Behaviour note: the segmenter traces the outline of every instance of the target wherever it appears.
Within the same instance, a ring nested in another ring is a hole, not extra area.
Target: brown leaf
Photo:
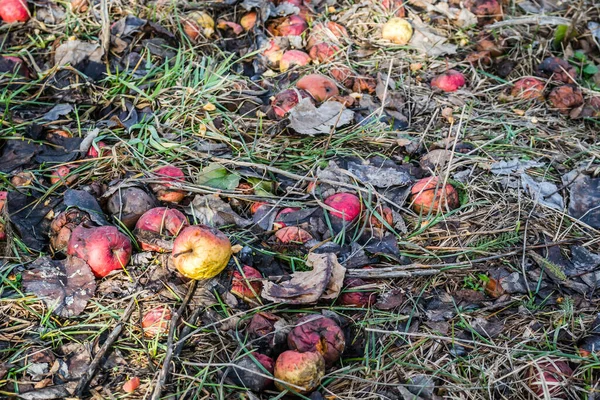
[[[234,211],[229,204],[225,202],[217,195],[196,195],[189,207],[186,208],[185,212],[192,216],[193,219],[196,219],[198,224],[202,224],[217,227],[234,224],[240,227],[246,227],[252,224],[252,221],[243,218]]]
[[[48,307],[55,314],[66,318],[79,315],[85,308],[89,299],[93,296],[96,289],[95,280],[90,268],[83,260],[75,257],[69,257],[64,260],[53,260],[49,257],[41,257],[32,264],[33,269],[23,272],[23,286],[26,291],[34,294],[44,301]]]
[[[328,300],[332,300],[337,298],[343,286],[346,270],[337,260],[336,255],[332,253],[316,254],[312,253],[308,255],[307,265],[312,266],[314,270],[320,264],[326,264],[331,265],[331,275],[325,291],[321,296],[321,299]]]

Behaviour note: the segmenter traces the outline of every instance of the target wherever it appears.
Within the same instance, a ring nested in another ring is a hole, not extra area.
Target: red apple
[[[7,191],[0,191],[0,212],[1,214],[3,210],[6,202],[7,201],[8,193]]]
[[[321,63],[333,61],[335,57],[340,51],[339,47],[333,44],[323,42],[319,42],[312,46],[309,53],[310,58]]]
[[[311,234],[305,230],[301,228],[291,226],[280,229],[275,233],[275,237],[278,242],[282,244],[303,244],[307,242],[313,238]]]
[[[186,194],[186,191],[175,189],[170,189],[172,186],[170,182],[184,182],[184,174],[182,170],[174,166],[168,165],[154,171],[155,174],[161,179],[162,183],[152,184],[150,186],[154,192],[158,200],[170,203],[178,203],[182,201]]]
[[[20,22],[25,22],[29,20],[30,14],[28,9],[26,0],[0,0],[0,18],[3,22],[7,23]]]
[[[338,298],[338,303],[345,306],[368,307],[375,303],[377,296],[375,292],[371,290],[367,290],[353,289],[368,284],[360,278],[345,278],[343,283],[344,287],[344,290]]]
[[[571,84],[556,87],[548,94],[548,101],[552,107],[562,114],[569,114],[572,109],[583,105],[584,101],[582,91],[576,86]]]
[[[134,393],[136,389],[140,386],[140,380],[138,377],[134,377],[126,381],[123,385],[123,391],[127,393]]]
[[[306,47],[310,51],[315,44],[322,42],[340,44],[340,39],[349,37],[348,33],[345,27],[333,21],[329,21],[326,23],[317,23],[311,28]]]
[[[322,102],[334,96],[339,95],[339,91],[334,81],[320,74],[310,74],[303,77],[296,83],[296,87],[306,91],[318,102]]]
[[[312,58],[306,53],[302,51],[298,50],[289,50],[284,52],[280,61],[279,66],[281,72],[285,72],[290,68],[294,66],[304,66],[309,64]]]
[[[334,210],[329,213],[334,217],[339,218],[344,221],[351,222],[355,220],[362,212],[362,204],[360,200],[356,195],[349,193],[341,192],[330,196],[323,202]]]
[[[411,189],[411,201],[413,210],[417,213],[422,213],[437,212],[438,208],[453,210],[460,206],[458,194],[456,190],[452,185],[447,184],[442,188],[442,181],[437,177],[427,177],[416,182]]]
[[[188,225],[188,221],[185,215],[176,209],[171,209],[163,207],[158,207],[149,210],[143,214],[137,222],[135,228],[134,233],[141,245],[142,250],[148,251],[165,252],[170,250],[170,246],[166,246],[163,242],[167,242],[178,235],[183,228]]]
[[[323,357],[317,352],[308,352],[302,353],[292,350],[281,353],[276,361],[274,369],[274,376],[280,381],[275,381],[275,385],[280,391],[289,390],[293,392],[303,393],[305,394],[314,391],[319,385],[325,373],[325,363]],[[303,389],[301,389],[284,384],[288,383]]]
[[[67,254],[76,256],[87,262],[96,277],[101,278],[109,274],[111,271],[120,269],[127,265],[130,259],[132,251],[132,246],[129,238],[120,232],[116,227],[110,226],[106,226],[87,228],[79,226],[73,230],[67,248]]]
[[[209,279],[214,277],[220,273],[227,265],[232,254],[231,242],[222,232],[215,228],[202,225],[195,225],[184,228],[178,235],[173,244],[173,262],[178,271],[187,278],[194,279]]]
[[[434,78],[431,82],[431,86],[445,92],[455,92],[466,84],[466,80],[463,74],[457,71],[453,70],[448,70],[448,71]]]
[[[572,377],[573,371],[566,361],[558,360],[553,359],[549,361],[541,361],[532,365],[528,371],[528,385],[537,395],[543,397],[546,392],[553,397],[563,398],[564,390],[565,386]]]
[[[300,36],[308,27],[306,20],[300,16],[296,15],[292,15],[281,20],[276,21],[269,26],[268,29],[274,36]]]
[[[511,96],[526,100],[531,100],[538,99],[543,100],[544,96],[543,92],[545,87],[545,83],[538,79],[530,77],[526,77],[516,81],[511,91]]]
[[[297,105],[302,98],[310,98],[310,95],[306,91],[299,89],[291,88],[293,89],[287,89],[281,92],[274,96],[271,102],[271,106],[276,117],[280,119],[285,117],[289,111]]]
[[[286,214],[292,213],[300,210],[300,208],[290,207],[286,207],[278,212],[274,222],[274,229],[279,229],[283,228],[287,226],[285,222],[281,221],[282,217]]]
[[[345,340],[344,335],[341,329],[332,319],[319,315],[308,315],[297,320],[296,326],[288,335],[288,345],[290,349],[298,351],[302,353],[309,352],[319,352],[323,357],[327,366],[331,366],[339,359],[345,348]]]
[[[231,288],[231,293],[245,300],[251,300],[256,298],[259,296],[262,289],[262,281],[263,277],[259,271],[249,266],[243,266],[242,270],[243,274],[238,271],[234,271]]]
[[[100,141],[95,144],[95,145],[90,146],[86,154],[86,158],[95,158],[99,157],[99,155],[103,153],[103,148],[107,147],[106,143],[102,142],[104,141]]]
[[[152,338],[161,335],[168,334],[169,322],[172,318],[172,314],[170,309],[166,307],[159,306],[146,312],[142,320],[141,324],[144,332],[144,336]]]
[[[49,178],[51,184],[54,185],[61,183],[68,185],[72,184],[76,180],[78,176],[75,174],[71,174],[71,169],[67,166],[63,165],[55,168]]]

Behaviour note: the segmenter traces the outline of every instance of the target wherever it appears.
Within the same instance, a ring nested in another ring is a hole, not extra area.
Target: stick
[[[108,61],[110,46],[110,20],[108,6],[108,0],[101,0],[101,25],[102,23],[101,38],[102,46],[104,51],[104,55]]]
[[[119,336],[126,321],[128,321],[134,309],[134,307],[137,296],[137,293],[131,300],[124,312],[120,320],[109,335],[84,374],[81,378],[74,392],[77,397],[81,397],[83,393],[87,388],[100,364],[101,361],[107,353],[109,349]]]
[[[571,20],[567,18],[546,16],[533,17],[527,16],[525,17],[519,17],[508,20],[501,21],[491,24],[486,27],[488,29],[493,29],[506,26],[517,25],[528,25],[532,24],[539,25],[571,25]]]
[[[150,400],[159,400],[161,396],[163,387],[167,381],[170,371],[170,366],[174,353],[174,337],[178,322],[189,302],[193,296],[197,286],[198,281],[193,280],[191,285],[189,286],[187,294],[182,303],[172,317],[170,324],[170,326],[167,344],[167,350],[161,371],[160,371],[157,383],[154,391]]]
[[[180,336],[184,339],[178,341],[174,353],[174,357],[178,357],[181,352],[182,351],[186,341],[185,339],[188,334],[194,329],[193,326],[196,322],[204,308],[202,307],[197,307],[194,311],[188,320],[188,324],[183,329]]]

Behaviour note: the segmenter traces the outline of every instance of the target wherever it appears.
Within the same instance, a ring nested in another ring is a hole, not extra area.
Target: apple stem
[[[184,251],[174,254],[173,253],[173,258],[175,258],[181,255],[189,253],[191,253],[194,251],[191,249],[189,250]]]

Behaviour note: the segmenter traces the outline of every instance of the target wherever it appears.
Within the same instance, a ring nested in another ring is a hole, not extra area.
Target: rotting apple
[[[330,69],[329,73],[330,73],[334,80],[348,88],[352,88],[354,81],[352,77],[356,75],[353,70],[346,66],[338,65]]]
[[[448,71],[433,78],[431,82],[431,86],[440,90],[444,92],[455,92],[466,84],[465,76],[461,73],[455,70],[448,70]]]
[[[345,27],[333,21],[329,21],[326,23],[317,23],[313,25],[308,36],[306,48],[310,51],[313,46],[320,42],[333,43],[339,44],[341,39],[350,37]]]
[[[213,35],[215,26],[215,22],[211,16],[205,12],[201,11],[193,11],[184,18],[182,19],[182,23],[185,34],[192,40],[195,40],[199,37],[201,32],[204,37],[209,38]]]
[[[30,186],[34,180],[35,178],[34,174],[32,172],[28,171],[21,171],[11,177],[11,184],[16,187],[23,187]]]
[[[250,207],[250,212],[253,216],[261,207],[266,206],[264,207],[269,206],[269,204],[265,202],[254,202]]]
[[[416,182],[411,189],[411,196],[410,200],[412,205],[413,210],[417,213],[423,213],[436,212],[440,208],[443,210],[447,209],[452,210],[458,208],[460,205],[458,193],[454,187],[448,183],[442,187],[443,183],[438,177],[426,177]]]
[[[217,21],[217,29],[225,31],[232,31],[234,35],[238,36],[244,32],[244,28],[240,25],[234,22],[222,20]]]
[[[552,107],[562,114],[569,114],[571,110],[584,104],[583,92],[575,85],[568,84],[553,88],[548,97],[548,101]]]
[[[25,22],[29,20],[31,15],[30,15],[26,0],[0,0],[0,18],[3,22],[8,23],[21,22]]]
[[[345,306],[368,307],[374,304],[377,299],[377,295],[375,291],[371,290],[363,290],[359,288],[368,284],[360,278],[345,278],[343,284],[344,288],[337,301],[340,304]]]
[[[304,229],[297,227],[291,226],[287,226],[289,227],[284,227],[276,231],[275,237],[278,242],[282,244],[303,244],[313,239],[312,235]]]
[[[268,46],[262,50],[262,56],[266,60],[266,64],[273,69],[279,69],[281,60],[286,49],[286,46],[284,46],[277,40],[273,39],[268,42]]]
[[[255,392],[259,392],[268,388],[274,382],[268,375],[273,375],[275,363],[271,357],[260,353],[252,353],[252,356],[246,356],[235,362],[235,366],[233,366],[232,371],[228,376],[236,385],[242,386]]]
[[[379,228],[382,229],[386,228],[386,224],[393,227],[394,223],[393,213],[392,209],[386,206],[379,205],[376,209],[378,216],[371,214],[369,218],[369,222],[371,227]]]
[[[357,93],[367,93],[372,94],[376,92],[377,85],[377,81],[373,78],[368,76],[355,76],[353,79],[352,90]]]
[[[488,51],[492,57],[497,57],[501,56],[504,52],[504,48],[499,44],[493,40],[487,37],[483,37],[477,42],[476,47],[477,51]]]
[[[293,88],[287,89],[275,95],[271,101],[271,106],[276,117],[280,119],[284,118],[289,112],[293,108],[299,103],[302,98],[311,98],[310,94],[304,90],[300,89]]]
[[[309,27],[305,19],[298,15],[291,15],[280,20],[276,20],[271,24],[268,27],[269,32],[275,36],[300,36]]]
[[[465,3],[465,7],[469,9],[474,14],[478,17],[478,22],[480,26],[485,25],[489,23],[501,20],[503,16],[502,9],[501,5],[498,0],[467,0]]]
[[[137,377],[133,377],[124,383],[122,388],[125,393],[134,393],[140,385],[140,379]]]
[[[344,192],[340,192],[327,197],[324,202],[325,204],[334,210],[329,213],[334,217],[339,218],[344,221],[349,222],[356,220],[361,213],[363,208],[360,199],[355,194]]]
[[[520,79],[516,81],[511,91],[511,96],[525,100],[544,100],[544,94],[543,94],[545,86],[544,82],[536,78],[530,77],[526,77]]]
[[[30,77],[30,72],[29,70],[21,58],[13,56],[0,56],[0,73],[4,73],[6,72],[10,73],[17,74],[23,77],[28,78]]]
[[[296,87],[307,92],[318,102],[322,102],[334,96],[339,95],[339,91],[335,82],[332,80],[320,74],[310,74],[303,77],[296,83]]]
[[[285,222],[282,221],[282,219],[285,215],[286,214],[292,213],[300,210],[300,208],[294,207],[286,207],[279,211],[276,216],[274,223],[274,229],[279,229],[283,228],[287,226]]]
[[[390,19],[387,23],[385,23],[382,29],[382,38],[391,42],[398,45],[404,45],[408,44],[413,35],[413,29],[410,23],[404,18],[395,17]]]
[[[7,202],[8,192],[6,191],[0,191],[0,241],[1,241],[5,240],[7,235],[6,234],[4,221],[2,217],[2,213],[5,206],[6,200]]]
[[[96,277],[101,278],[109,274],[111,271],[120,269],[127,265],[130,259],[132,251],[132,246],[128,237],[122,233],[114,226],[104,226],[88,228],[79,226],[72,230],[67,249],[67,254],[76,256],[87,262]]]
[[[1,214],[5,206],[8,196],[8,192],[6,191],[0,191],[0,214]]]
[[[171,310],[167,307],[160,306],[147,311],[144,315],[141,322],[141,325],[143,329],[144,336],[151,338],[162,335],[167,334],[169,326],[169,322],[172,318]]]
[[[70,2],[71,10],[74,12],[79,12],[81,13],[86,12],[89,8],[89,4],[88,0],[71,0]]]
[[[185,190],[171,189],[172,185],[171,182],[184,182],[184,174],[181,169],[171,165],[167,165],[156,170],[153,172],[161,179],[161,183],[150,184],[151,189],[153,190],[158,200],[169,203],[178,203],[182,201],[186,194]]]
[[[537,395],[543,397],[546,392],[554,397],[562,393],[574,373],[567,361],[553,359],[535,362],[527,372],[528,387]]]
[[[301,353],[293,350],[289,350],[280,354],[276,361],[274,369],[275,385],[280,391],[288,390],[304,394],[314,391],[319,385],[325,373],[325,363],[323,358],[319,352],[309,352]],[[287,383],[294,386],[285,385]]]
[[[142,188],[133,186],[135,187],[128,187],[115,191],[109,198],[106,206],[109,214],[129,229],[133,229],[138,220],[144,213],[158,205],[156,199]]]
[[[258,15],[256,11],[253,10],[246,13],[242,16],[240,20],[240,24],[243,28],[245,31],[249,31],[253,29],[257,22]]]
[[[50,244],[55,251],[64,251],[67,247],[73,230],[77,227],[83,224],[87,224],[91,223],[90,215],[86,212],[73,207],[59,213],[53,220],[50,225],[50,229],[49,234]]]
[[[212,278],[219,274],[227,265],[232,254],[231,242],[227,236],[217,229],[203,225],[193,225],[185,228],[178,235],[173,244],[173,248],[172,252],[173,262],[178,271],[187,278],[199,280]]]
[[[289,50],[284,52],[281,59],[279,63],[279,68],[281,72],[285,72],[290,68],[294,66],[304,66],[309,64],[311,60],[311,56],[304,52],[300,50]]]
[[[334,320],[320,315],[308,315],[299,319],[296,323],[296,325],[288,335],[288,345],[290,349],[298,351],[302,353],[309,352],[318,352],[323,356],[326,366],[330,366],[339,360],[345,348],[345,340],[344,335],[341,329]]]
[[[186,216],[178,210],[164,207],[157,207],[149,210],[142,215],[137,222],[135,227],[134,234],[140,243],[142,250],[160,252],[166,252],[170,250],[163,245],[162,246],[161,241],[168,241],[176,237],[183,228],[189,224]]]
[[[98,141],[95,145],[93,144],[88,150],[86,154],[86,158],[96,158],[100,156],[104,151],[104,147],[105,149],[107,147],[106,143],[102,141]]]
[[[577,70],[571,65],[567,61],[557,57],[548,57],[542,61],[536,70],[537,74],[543,77],[569,84],[574,83],[577,76]]]
[[[52,173],[49,177],[49,180],[52,185],[56,185],[60,183],[67,185],[70,185],[77,180],[78,176],[77,174],[72,174],[70,169],[67,165],[62,165],[55,168]]]
[[[256,298],[259,296],[262,289],[262,281],[263,277],[259,271],[249,266],[242,266],[242,273],[238,271],[234,271],[231,286],[231,293],[245,300],[251,300]]]
[[[333,61],[341,49],[336,45],[323,42],[320,42],[311,47],[309,54],[310,58],[316,62],[323,63]]]

